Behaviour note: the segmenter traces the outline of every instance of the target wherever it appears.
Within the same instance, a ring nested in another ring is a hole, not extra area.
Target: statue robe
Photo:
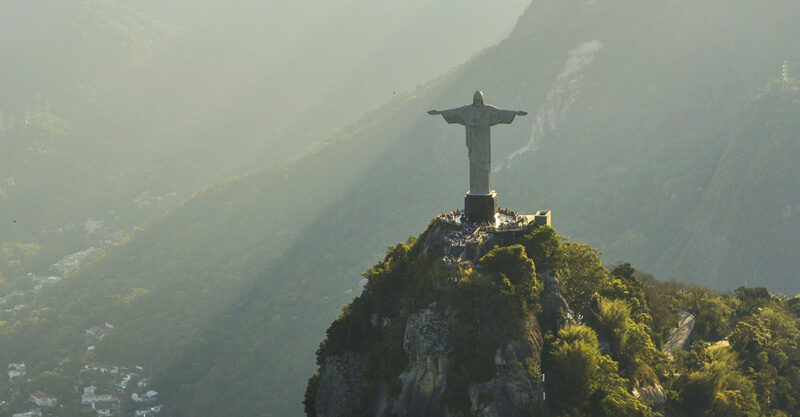
[[[466,143],[468,150],[470,166],[470,179],[469,194],[489,194],[491,190],[491,182],[490,178],[491,168],[491,148],[490,127],[499,124],[511,124],[516,116],[516,111],[498,109],[494,106],[484,104],[482,105],[468,105],[453,109],[441,111],[441,114],[447,123],[457,123],[466,126]]]

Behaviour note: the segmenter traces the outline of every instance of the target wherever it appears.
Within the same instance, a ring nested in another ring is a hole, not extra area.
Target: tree
[[[765,348],[770,341],[772,337],[769,327],[769,321],[754,316],[751,320],[753,324],[743,321],[737,323],[729,339],[732,347],[741,354],[745,361],[758,369],[763,365],[765,361],[763,357]]]
[[[799,294],[788,300],[787,303],[789,309],[796,317],[800,317],[800,294]]]
[[[763,287],[749,288],[741,286],[737,288],[734,292],[737,298],[741,303],[737,309],[739,317],[746,315],[755,313],[758,309],[767,305],[771,301],[771,296],[768,290]]]
[[[719,297],[715,298],[702,297],[697,300],[692,310],[696,319],[694,331],[699,339],[710,341],[717,341],[723,338],[728,334],[730,325],[729,325],[732,312],[731,308]]]
[[[521,242],[525,247],[526,252],[541,269],[556,268],[560,267],[563,263],[564,259],[564,246],[561,239],[556,232],[555,229],[550,226],[543,225],[536,228],[522,239]]]
[[[611,337],[611,344],[614,357],[621,365],[625,376],[635,378],[639,381],[654,383],[658,381],[654,368],[666,360],[663,356],[655,347],[647,332],[647,326],[642,323],[637,323],[631,319],[631,310],[628,304],[622,300],[609,300],[601,297],[598,302],[597,321],[601,328],[608,332]]]
[[[584,405],[600,386],[601,382],[600,355],[596,333],[590,327],[577,325],[568,325],[559,332],[558,338],[554,344],[549,356],[549,365],[551,377],[549,379],[548,388],[557,402],[564,404]]]
[[[688,370],[693,372],[702,370],[705,366],[711,362],[711,357],[708,351],[708,343],[700,340],[697,340],[691,344],[689,348],[685,352],[682,362],[684,367]]]
[[[560,278],[562,294],[568,302],[573,311],[580,318],[586,318],[591,317],[591,310],[593,301],[596,295],[607,293],[611,286],[611,280],[608,272],[602,264],[599,251],[585,244],[571,242],[565,245],[563,266],[557,270],[557,274]]]
[[[535,283],[535,266],[533,261],[528,257],[524,246],[519,244],[505,247],[495,247],[480,259],[480,263],[486,271],[500,274],[508,278],[514,286],[525,285],[530,286],[531,283]]]
[[[750,416],[754,417],[760,415],[760,409],[752,381],[740,371],[740,365],[735,353],[727,349],[721,348],[715,348],[710,351],[711,357],[711,362],[706,364],[702,370],[690,373],[679,378],[677,386],[681,389],[684,407],[696,415],[699,410],[708,410],[709,415],[720,416]]]
[[[524,307],[533,305],[534,300],[538,297],[538,288],[536,284],[536,272],[534,263],[526,254],[525,249],[521,244],[504,247],[495,247],[480,259],[480,263],[485,273],[493,274],[497,274],[499,279],[498,283],[505,279],[509,281],[512,290],[524,304]]]

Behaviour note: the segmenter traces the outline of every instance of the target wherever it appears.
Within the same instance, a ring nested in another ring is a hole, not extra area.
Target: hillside
[[[800,264],[794,253],[800,245],[800,224],[796,221],[800,211],[800,189],[796,186],[800,175],[800,166],[797,162],[800,155],[800,99],[798,83],[791,81],[775,80],[748,104],[741,121],[742,128],[724,150],[714,172],[706,194],[696,208],[689,227],[688,242],[678,259],[676,273],[680,275],[695,274],[702,278],[697,280],[709,285],[735,275],[751,283],[768,282],[778,288],[790,291],[797,287]]]
[[[721,295],[702,287],[658,282],[623,263],[607,271],[591,246],[565,240],[547,225],[525,225],[518,231],[465,224],[440,215],[419,237],[388,249],[385,259],[363,273],[367,281],[362,293],[342,309],[317,351],[318,370],[309,380],[304,403],[307,417],[381,416],[416,417],[456,416],[508,417],[543,416],[797,416],[796,399],[798,393],[800,297],[771,296],[764,288],[737,288],[735,296]],[[462,251],[459,236],[466,231],[477,237],[477,253]],[[679,336],[679,315],[682,329],[689,322],[689,331]]]
[[[624,259],[665,279],[704,282],[704,271],[685,260],[687,245],[697,245],[692,255],[705,260],[718,253],[694,242],[691,224],[702,223],[703,208],[740,203],[724,185],[724,165],[735,164],[749,130],[791,113],[792,100],[757,108],[768,101],[753,100],[776,75],[785,55],[798,51],[797,5],[788,1],[759,4],[705,0],[689,4],[630,1],[588,2],[551,0],[532,3],[508,39],[482,51],[443,76],[407,93],[400,94],[313,146],[304,156],[210,187],[103,254],[101,258],[44,292],[41,303],[49,309],[2,335],[16,342],[1,344],[4,358],[23,356],[46,366],[60,357],[52,353],[67,345],[64,356],[86,349],[73,333],[108,320],[117,327],[97,349],[98,358],[153,363],[170,408],[185,415],[300,415],[304,381],[312,372],[313,351],[327,325],[360,289],[360,273],[380,256],[387,242],[403,241],[411,231],[422,229],[432,213],[461,206],[467,175],[462,131],[425,115],[424,110],[465,105],[476,88],[483,89],[490,104],[529,111],[532,115],[493,132],[496,171],[493,179],[503,207],[551,207],[560,232],[603,250],[607,264]],[[769,244],[748,246],[749,257],[774,260],[762,275],[731,268],[712,284],[730,290],[746,282],[790,293],[798,292],[797,270]],[[772,225],[753,229],[746,242],[773,242],[769,231],[779,229],[778,216],[761,216]],[[781,155],[764,146],[760,162],[768,166],[778,158],[798,159],[788,146]],[[759,209],[780,213],[786,202],[768,194]],[[720,252],[714,263],[736,266],[735,252]],[[790,130],[774,130],[784,144],[797,144]],[[743,181],[736,188],[749,195],[759,183]],[[710,232],[730,233],[731,226],[722,223]],[[780,178],[796,183],[792,170]]]
[[[189,1],[163,2],[116,0],[66,0],[54,5],[50,1],[34,0],[6,5],[0,23],[0,114],[0,244],[33,244],[42,249],[34,256],[0,263],[0,273],[12,278],[32,272],[43,275],[60,258],[130,233],[132,229],[159,215],[206,185],[299,155],[310,144],[393,95],[439,73],[507,35],[524,6],[524,0],[514,0],[496,8],[490,24],[475,29],[473,23],[492,3],[482,0],[449,15],[423,1],[379,5],[367,0],[323,2],[318,4],[261,2],[248,0],[221,3]],[[88,220],[103,222],[103,230],[88,237],[82,225]],[[442,36],[441,22],[453,16],[459,21]],[[468,28],[470,33],[457,46],[442,49]],[[426,48],[411,48],[421,38],[430,38]],[[399,35],[412,31],[418,38]],[[422,60],[425,65],[403,65]]]

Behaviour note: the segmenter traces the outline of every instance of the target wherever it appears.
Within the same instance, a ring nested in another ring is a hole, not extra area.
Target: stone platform
[[[465,196],[465,206],[464,213],[467,221],[476,223],[491,222],[495,222],[495,214],[498,210],[497,199],[497,193],[493,191],[489,194],[473,194],[467,193]]]
[[[505,209],[498,209],[490,221],[473,222],[468,220],[462,210],[439,214],[436,219],[437,224],[426,236],[422,243],[423,252],[440,244],[444,250],[444,260],[449,265],[454,265],[467,260],[475,262],[489,250],[496,245],[504,246],[518,241],[525,234],[540,226],[550,225],[551,219],[551,214],[549,210],[540,210],[533,214],[526,215]]]

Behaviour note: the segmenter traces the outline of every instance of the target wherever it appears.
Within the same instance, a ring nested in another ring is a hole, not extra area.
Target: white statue
[[[482,91],[475,91],[472,104],[444,111],[434,110],[429,111],[428,114],[435,115],[441,115],[450,124],[456,123],[466,126],[466,142],[470,164],[470,178],[469,195],[487,195],[491,193],[491,183],[490,179],[491,167],[491,152],[490,127],[499,124],[511,124],[517,115],[523,116],[528,114],[524,111],[503,110],[491,105],[485,104]]]

